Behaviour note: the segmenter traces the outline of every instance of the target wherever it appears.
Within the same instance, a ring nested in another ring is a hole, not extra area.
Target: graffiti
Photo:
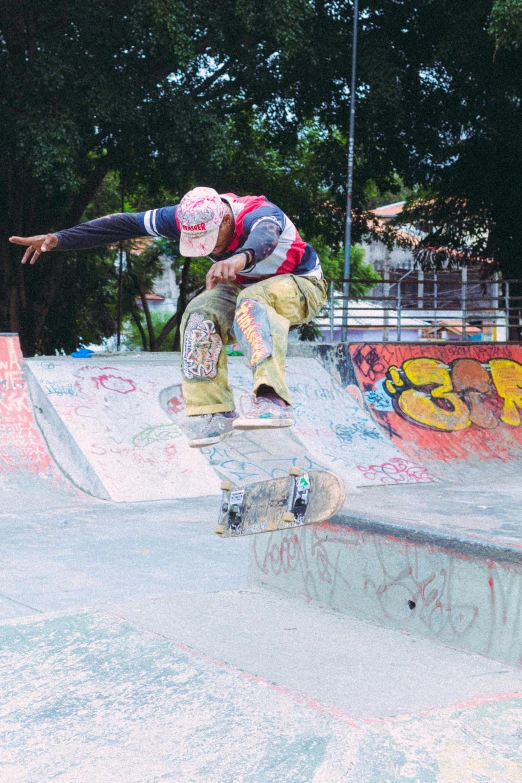
[[[498,394],[504,401],[501,420],[508,425],[517,426],[521,423],[519,409],[522,408],[522,366],[516,362],[508,359],[491,359],[489,365],[493,381]]]
[[[72,397],[75,396],[79,396],[78,391],[72,383],[62,384],[51,382],[47,382],[44,386],[45,390],[48,395],[68,396]]]
[[[205,319],[201,313],[191,313],[186,326],[183,343],[183,373],[186,379],[211,380],[217,377],[218,363],[223,344],[220,336],[216,331],[215,325],[211,319]]]
[[[184,405],[182,401],[178,397],[174,396],[166,402],[167,411],[172,414],[176,414],[181,413],[184,409]]]
[[[381,378],[375,385],[375,390],[370,390],[365,392],[365,399],[368,405],[373,406],[376,411],[384,412],[393,411],[393,405],[389,394],[387,394],[384,388],[385,378]]]
[[[437,359],[424,357],[405,360],[401,367],[390,366],[386,374],[384,388],[392,399],[396,408],[407,418],[419,424],[443,431],[455,431],[467,429],[472,425],[485,429],[494,429],[502,422],[511,426],[519,426],[522,406],[522,365],[511,359],[491,359],[485,365],[475,359],[459,358],[448,365]],[[502,411],[498,416],[496,395],[503,401]]]
[[[0,439],[2,445],[0,451],[0,474],[27,472],[33,473],[46,480],[60,481],[60,477],[54,467],[34,420],[25,379],[22,369],[22,358],[17,335],[2,335],[0,339]]]
[[[382,484],[395,484],[417,482],[415,483],[431,482],[432,480],[427,469],[403,458],[393,458],[388,461],[380,465],[359,465],[358,468],[366,478],[371,481],[378,481]]]
[[[132,444],[138,448],[143,448],[152,444],[153,443],[159,443],[180,437],[181,435],[176,425],[172,423],[168,423],[166,424],[154,425],[148,426],[136,435],[132,437]]]
[[[365,378],[374,381],[385,373],[385,365],[383,362],[383,358],[375,346],[365,344],[355,350],[352,357],[354,363]]]
[[[126,379],[119,376],[105,374],[100,376],[91,378],[97,388],[103,388],[109,391],[116,392],[122,394],[127,394],[136,391],[136,384],[130,379]]]
[[[267,312],[264,305],[252,299],[243,299],[236,312],[234,324],[234,332],[245,355],[250,358],[250,363],[254,368],[262,361],[271,356],[273,351],[270,328]]]
[[[342,612],[382,625],[408,631],[517,665],[521,658],[518,609],[522,595],[522,565],[513,563],[504,563],[475,557],[427,544],[411,542],[329,522],[292,531],[281,531],[267,536],[253,537],[250,579],[292,594],[316,600]]]
[[[349,425],[347,424],[339,424],[335,425],[335,434],[340,441],[345,444],[351,444],[355,435],[359,435],[364,439],[380,440],[382,436],[378,430],[363,420]]]

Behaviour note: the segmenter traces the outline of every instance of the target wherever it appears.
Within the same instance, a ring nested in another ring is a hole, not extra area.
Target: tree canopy
[[[213,186],[225,166],[224,156],[233,119],[253,105],[269,107],[276,124],[285,107],[277,103],[283,61],[301,42],[310,8],[303,0],[286,0],[265,6],[250,0],[238,4],[229,0],[217,4],[202,0],[181,3],[177,0],[73,0],[61,5],[49,0],[8,0],[0,6],[0,124],[4,153],[0,161],[0,184],[4,206],[0,214],[1,236],[42,234],[79,223],[110,171],[122,177],[127,192],[145,196],[149,207],[163,204],[166,192],[171,200],[201,181]],[[84,253],[77,260],[57,252],[34,267],[21,267],[19,250],[3,241],[0,253],[0,329],[20,332],[24,353],[70,346],[77,335],[70,330],[72,316],[64,317],[64,301],[70,305],[79,286],[92,284],[82,266],[88,262]],[[111,306],[111,292],[104,284],[111,273],[107,264],[98,289],[98,304]],[[93,254],[103,262],[103,252]]]
[[[2,236],[29,235],[62,228],[99,213],[120,210],[122,178],[130,209],[161,206],[199,183],[237,192],[263,192],[287,211],[308,236],[321,237],[334,250],[343,237],[353,9],[351,0],[282,0],[278,3],[159,0],[70,0],[64,5],[44,0],[6,0],[0,7],[0,128],[4,142],[0,168]],[[425,258],[442,245],[456,249],[469,258],[491,259],[506,277],[521,277],[522,227],[512,214],[522,195],[522,0],[366,0],[360,12],[354,189],[354,240],[359,240],[366,230],[366,211],[382,193],[413,192],[418,220],[429,213],[432,230],[424,243]],[[74,347],[79,334],[114,330],[114,268],[109,250],[67,256],[57,253],[29,268],[21,267],[19,249],[0,243],[0,329],[21,332],[24,353]]]

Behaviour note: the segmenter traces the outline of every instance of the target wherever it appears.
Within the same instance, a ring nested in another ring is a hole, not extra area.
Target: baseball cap
[[[225,206],[217,192],[213,188],[197,187],[184,195],[179,204],[177,212],[181,230],[180,241],[180,255],[200,257],[211,253],[216,244],[221,223],[225,213]]]

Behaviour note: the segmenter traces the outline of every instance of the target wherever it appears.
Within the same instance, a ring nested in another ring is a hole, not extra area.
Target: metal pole
[[[438,288],[437,281],[438,279],[436,271],[433,274],[433,317],[434,315],[433,324],[433,337],[436,341],[437,337],[437,332],[438,328],[437,323],[437,300]]]
[[[401,330],[402,324],[401,309],[402,305],[401,288],[401,281],[399,281],[397,291],[397,341],[401,343]]]
[[[121,332],[122,310],[122,286],[123,264],[123,242],[119,242],[119,258],[118,281],[118,302],[117,325],[117,351],[120,352],[121,342]],[[121,198],[122,214],[125,210],[123,174],[120,172]]]
[[[352,216],[352,191],[353,175],[354,141],[355,103],[357,40],[358,14],[358,0],[354,0],[352,60],[350,106],[348,161],[347,190],[346,218],[345,231],[343,301],[344,302],[341,334],[342,341],[347,341],[348,323],[348,312],[350,287],[348,282],[351,272],[351,238]]]
[[[330,283],[330,311],[329,315],[330,325],[330,341],[333,342],[334,338],[334,308],[335,304],[334,299],[334,284],[333,279]]]
[[[467,267],[463,266],[461,274],[462,276],[461,284],[462,316],[462,333],[463,341],[467,339],[466,327],[467,315]]]
[[[424,271],[419,269],[418,274],[418,280],[417,303],[417,309],[424,309]],[[420,327],[418,330],[418,338],[420,339],[422,336],[422,330]]]
[[[510,298],[510,284],[506,280],[505,285],[505,294],[506,316],[507,326],[505,338],[505,342],[510,340],[510,324],[511,316],[510,311],[511,307]]]
[[[389,275],[389,255],[387,250],[383,267],[383,277],[384,283],[383,288],[384,306],[383,319],[382,342],[389,342],[389,305],[388,298],[390,294]]]

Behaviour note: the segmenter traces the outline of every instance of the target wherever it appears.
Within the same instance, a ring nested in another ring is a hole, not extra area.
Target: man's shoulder
[[[277,222],[283,230],[287,220],[285,213],[275,204],[267,199],[265,195],[259,196],[244,196],[236,199],[235,206],[236,231],[250,231],[261,219],[268,219]]]

